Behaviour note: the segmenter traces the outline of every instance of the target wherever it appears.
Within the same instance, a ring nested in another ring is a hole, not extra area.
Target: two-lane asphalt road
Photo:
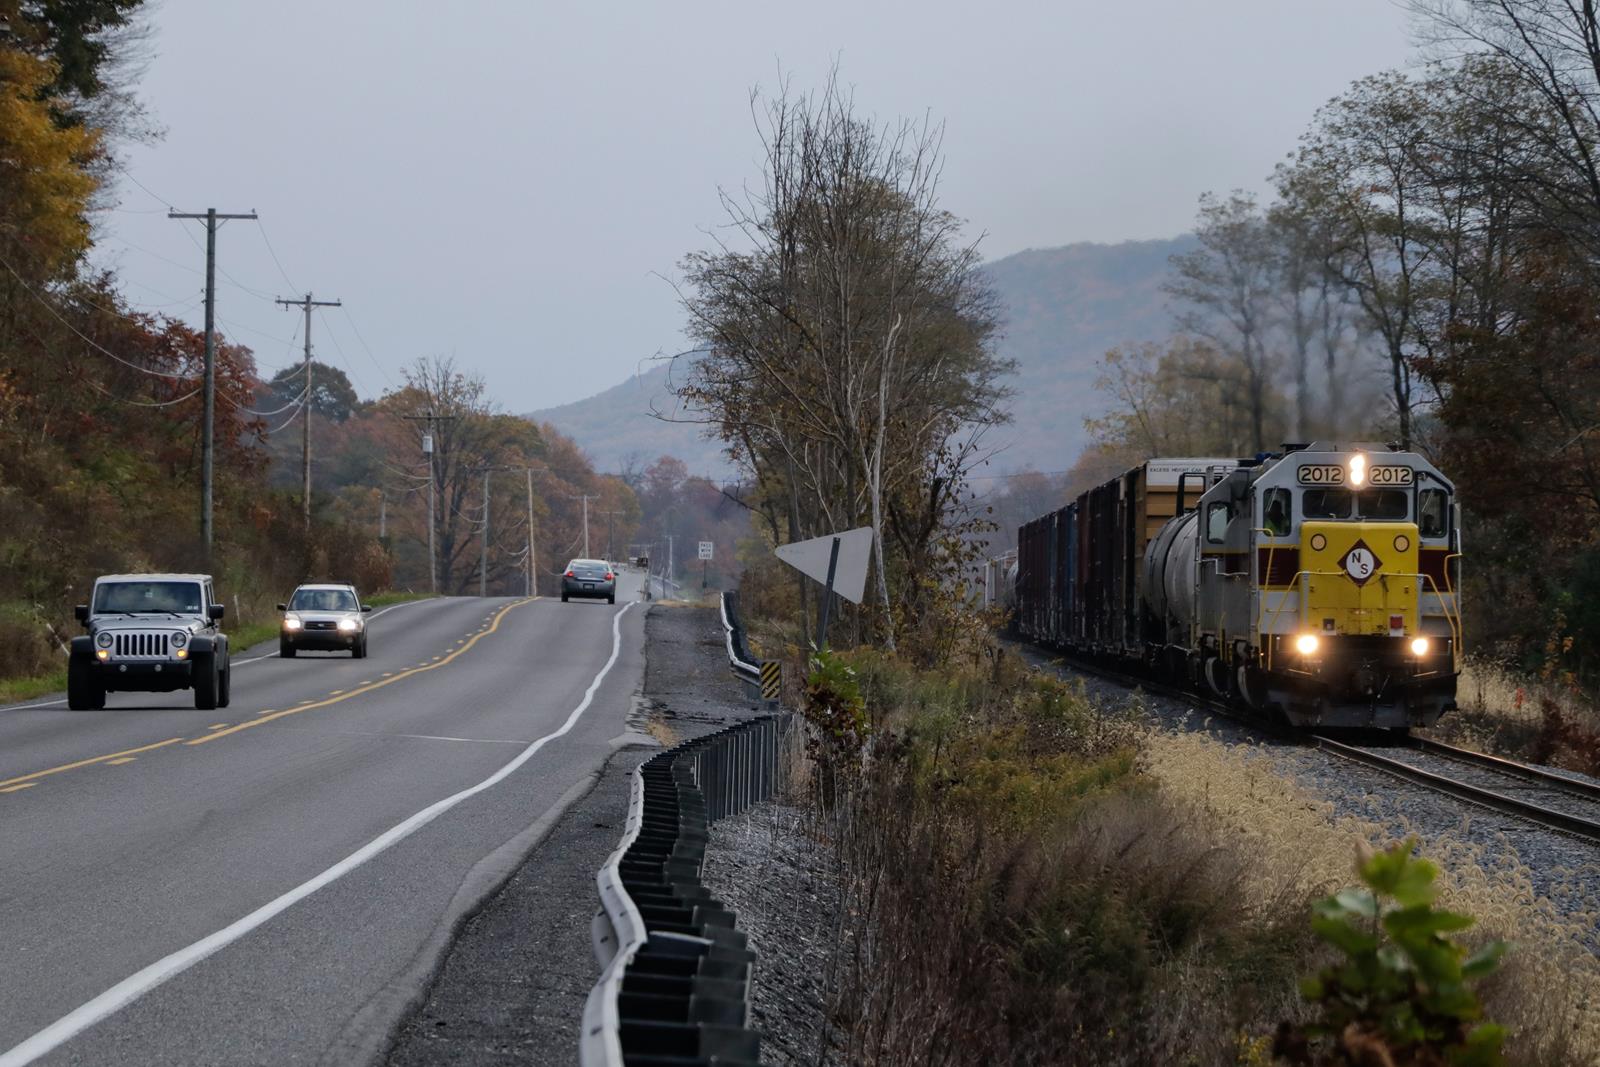
[[[308,654],[286,661],[258,650],[236,656],[231,708],[195,712],[190,694],[111,694],[104,712],[72,712],[59,703],[0,709],[0,1067],[26,1063],[343,1063],[393,1019],[454,916],[527,847],[542,816],[552,816],[604,761],[625,724],[642,673],[643,611],[630,608],[636,581],[619,590],[619,603],[453,598],[405,604],[372,617],[369,658]]]

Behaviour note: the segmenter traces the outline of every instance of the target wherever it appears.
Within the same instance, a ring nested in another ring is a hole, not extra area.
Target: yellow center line
[[[8,787],[17,786],[21,783],[33,784],[33,780],[70,770],[108,761],[120,757],[131,756],[183,741],[183,737],[175,737],[157,743],[83,760],[12,778],[0,782],[0,792],[9,792],[14,790]]]
[[[468,651],[485,636],[496,631],[506,614],[530,601],[520,600],[508,605],[495,615],[491,624],[473,635],[461,648],[433,662],[425,661],[417,667],[400,672],[376,682],[328,698],[269,714],[264,713],[256,718],[216,732],[184,742],[186,746],[200,745],[268,722],[304,711],[330,706],[373,691],[415,675],[444,666]]]
[[[32,787],[38,783],[31,782],[0,788],[0,793],[10,793],[20,791]]]
[[[106,766],[114,766],[134,762],[137,757],[128,756],[106,761]]]

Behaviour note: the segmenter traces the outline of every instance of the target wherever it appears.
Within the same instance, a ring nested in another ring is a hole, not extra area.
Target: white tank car
[[[1169,642],[1178,636],[1187,634],[1193,623],[1196,580],[1198,525],[1196,512],[1190,512],[1167,523],[1156,537],[1152,538],[1146,550],[1144,589],[1147,607],[1153,618],[1166,621],[1169,631],[1166,637]]]

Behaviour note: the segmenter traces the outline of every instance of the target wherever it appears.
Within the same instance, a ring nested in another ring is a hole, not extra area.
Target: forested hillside
[[[204,335],[183,322],[133,311],[116,276],[88,268],[94,230],[114,204],[119,147],[143,121],[129,85],[106,89],[109,72],[129,70],[124,32],[136,39],[140,0],[28,5],[0,0],[0,679],[51,671],[73,631],[72,608],[98,573],[150,570],[210,571],[229,609],[230,625],[268,620],[275,602],[302,579],[353,581],[370,593],[393,586],[418,590],[520,592],[527,586],[531,547],[545,577],[581,547],[584,498],[620,542],[633,538],[640,514],[634,491],[619,479],[600,476],[568,437],[496,409],[486,381],[448,360],[416,358],[399,386],[375,399],[359,399],[341,370],[318,363],[308,392],[300,365],[262,382],[252,350],[219,333],[216,344],[214,538],[208,547],[201,535]],[[301,490],[302,429],[311,425],[312,493],[308,509]],[[428,560],[430,481],[436,561]],[[422,453],[423,428],[432,429],[432,456]]]

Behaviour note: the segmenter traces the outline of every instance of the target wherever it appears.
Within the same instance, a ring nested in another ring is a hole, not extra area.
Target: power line
[[[299,405],[307,398],[309,390],[303,389],[298,395],[287,403],[278,408],[265,411],[259,411],[240,405],[235,405],[235,410],[242,411],[258,417],[267,417],[279,414],[291,407]]]
[[[378,360],[361,333],[354,317],[346,308],[345,315],[349,322],[362,347],[366,352],[369,359],[385,378],[393,386],[397,384],[389,373]]]
[[[327,314],[321,314],[321,318],[327,330],[328,336],[332,339],[337,353],[350,379],[364,391],[364,384],[357,375],[351,362],[343,351],[342,345],[328,320]]]
[[[8,272],[55,318],[81,340],[95,350],[119,363],[151,376],[175,380],[192,381],[201,376],[192,374],[179,374],[153,370],[130,361],[105,348],[86,335],[70,322],[7,261],[0,258],[0,265],[4,265]]]
[[[91,378],[85,379],[92,388],[116,402],[125,405],[146,408],[165,408],[181,403],[199,394],[201,389],[197,388],[183,395],[170,400],[149,402],[132,400],[119,397]]]
[[[289,277],[278,256],[267,234],[266,227],[258,225],[258,231],[261,235],[270,255],[284,280],[291,290],[299,288]]]

